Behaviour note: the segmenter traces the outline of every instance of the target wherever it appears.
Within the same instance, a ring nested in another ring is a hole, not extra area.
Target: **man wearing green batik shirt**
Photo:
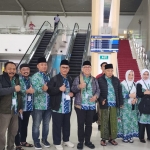
[[[13,150],[14,148],[15,137],[17,133],[18,129],[18,111],[21,115],[22,113],[22,102],[20,90],[19,76],[16,73],[16,64],[12,62],[7,62],[4,67],[5,67],[4,71],[2,75],[0,75],[0,150],[4,150],[6,142],[5,135],[8,128],[7,141],[7,150]]]
[[[43,145],[47,148],[50,147],[50,143],[47,140],[48,135],[49,131],[49,125],[51,117],[50,101],[50,97],[48,93],[47,92],[48,88],[47,83],[48,83],[50,79],[48,75],[47,74],[47,70],[48,66],[45,58],[44,57],[40,57],[42,58],[39,58],[37,63],[37,67],[39,71],[33,75],[31,80],[34,91],[34,100],[33,109],[33,113],[32,117],[33,117],[32,135],[34,143],[35,149],[42,149],[42,147],[40,143],[39,134],[40,136],[40,130],[39,130],[41,122],[42,122],[42,137],[41,141]]]

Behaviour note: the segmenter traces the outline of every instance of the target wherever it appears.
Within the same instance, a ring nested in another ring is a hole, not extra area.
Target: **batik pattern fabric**
[[[115,107],[116,105],[116,99],[115,92],[114,88],[112,84],[112,79],[107,77],[108,76],[105,76],[106,82],[107,80],[108,89],[108,93],[107,98],[108,106],[111,107]]]
[[[28,89],[32,86],[31,83],[31,78],[29,77],[30,78],[26,78],[22,76],[19,77],[19,78],[21,89],[23,104],[23,111],[33,111],[33,94],[26,94],[26,90]]]
[[[53,112],[62,113],[62,114],[66,114],[71,112],[71,98],[69,101],[66,97],[66,94],[67,96],[70,92],[70,87],[68,79],[63,77],[62,75],[63,81],[64,86],[65,84],[66,90],[65,92],[62,92],[62,98],[59,110],[57,111],[53,110]]]
[[[17,92],[14,92],[12,96],[12,103],[11,110],[14,110],[14,114],[15,114],[19,113],[17,111],[18,103],[17,96]],[[13,87],[15,87],[16,86],[15,81],[16,78],[14,76],[11,81],[12,88]],[[13,101],[15,100],[15,104],[13,104],[14,102]]]
[[[104,140],[109,140],[110,138],[110,134],[112,139],[116,139],[117,137],[117,111],[116,107],[108,107],[108,109],[101,109],[101,138]]]
[[[86,110],[95,110],[96,109],[96,105],[95,102],[91,102],[90,99],[91,98],[93,97],[92,88],[92,78],[90,77],[85,77],[83,74],[83,79],[86,84],[86,88],[82,89],[82,98],[81,109]]]
[[[50,98],[47,92],[43,91],[42,88],[44,85],[45,83],[46,85],[49,80],[50,82],[50,79],[48,75],[46,74],[45,73],[45,77],[42,72],[38,72],[34,74],[31,79],[31,83],[33,87],[34,91],[35,89],[34,98],[34,109],[42,110],[46,110],[50,108]]]
[[[138,114],[137,116],[138,111],[137,109],[137,105],[136,103],[133,111],[132,108],[132,104],[128,103],[128,99],[125,97],[128,97],[129,93],[123,84],[121,84],[122,86],[122,93],[124,100],[123,98],[124,105],[123,103],[123,108],[118,109],[118,132],[117,136],[118,138],[122,138],[124,140],[129,140],[133,138],[134,137],[139,137],[138,120]]]
[[[138,119],[139,123],[144,124],[150,124],[150,114],[140,114],[139,110],[138,112]],[[138,98],[138,105],[140,103],[141,99],[142,98]],[[142,90],[142,92],[145,92],[146,91],[143,87]]]

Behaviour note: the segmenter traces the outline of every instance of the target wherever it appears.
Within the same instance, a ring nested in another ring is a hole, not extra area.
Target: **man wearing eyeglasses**
[[[50,104],[51,106],[52,112],[53,130],[53,141],[55,146],[57,150],[63,150],[63,148],[61,144],[61,131],[62,129],[63,139],[64,145],[73,148],[74,146],[74,144],[69,141],[70,133],[70,124],[71,106],[71,100],[73,96],[73,94],[71,91],[72,82],[72,78],[69,76],[68,75],[69,69],[69,65],[68,60],[62,60],[60,64],[60,73],[55,76],[52,78],[51,79],[49,83],[48,81],[48,88],[47,92],[48,92],[51,98]]]
[[[85,61],[83,64],[82,69],[82,73],[77,77],[75,79],[73,83],[72,90],[75,94],[75,100],[74,104],[76,113],[77,114],[78,130],[78,140],[79,142],[77,146],[77,149],[83,149],[83,145],[84,141],[86,146],[92,149],[96,148],[95,147],[90,140],[92,132],[92,127],[93,117],[95,113],[96,107],[96,103],[95,103],[99,96],[100,92],[98,82],[92,75],[91,77],[91,64],[89,61]]]

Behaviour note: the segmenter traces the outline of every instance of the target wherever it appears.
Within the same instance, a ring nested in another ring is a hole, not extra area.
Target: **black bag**
[[[150,114],[150,95],[145,95],[141,100],[140,104],[139,102],[138,108],[141,114]]]
[[[93,123],[98,121],[98,113],[96,112],[93,117]]]

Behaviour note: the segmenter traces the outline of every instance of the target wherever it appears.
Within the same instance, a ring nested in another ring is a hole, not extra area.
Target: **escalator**
[[[39,57],[43,57],[45,53],[45,51],[50,41],[53,34],[54,33],[50,31],[46,31],[38,47],[37,48],[37,49],[29,63],[30,67],[30,72],[31,74],[35,73],[36,68],[37,64],[37,60]]]
[[[75,39],[71,42],[73,42],[72,47],[70,45],[70,57],[68,58],[70,66],[70,69],[69,74],[73,79],[80,74],[81,70],[81,68],[83,61],[87,60],[87,54],[89,46],[90,35],[91,31],[91,26],[89,23],[88,28],[86,33],[81,33],[78,31],[74,38]],[[74,33],[71,35],[74,36]]]
[[[77,33],[74,44],[72,52],[70,59],[70,63],[69,66],[70,64],[70,69],[69,74],[73,79],[80,74],[81,69],[82,61],[84,50],[85,43],[86,39],[86,35],[88,34]]]
[[[37,70],[37,61],[39,57],[45,57],[47,62],[50,56],[53,45],[54,44],[58,34],[60,30],[58,29],[61,23],[62,27],[63,27],[63,25],[60,21],[59,23],[55,29],[53,32],[53,30],[50,23],[46,21],[45,21],[38,32],[28,49],[21,60],[17,67],[18,70],[19,68],[19,67],[22,63],[26,63],[30,65],[30,74],[33,75]]]

